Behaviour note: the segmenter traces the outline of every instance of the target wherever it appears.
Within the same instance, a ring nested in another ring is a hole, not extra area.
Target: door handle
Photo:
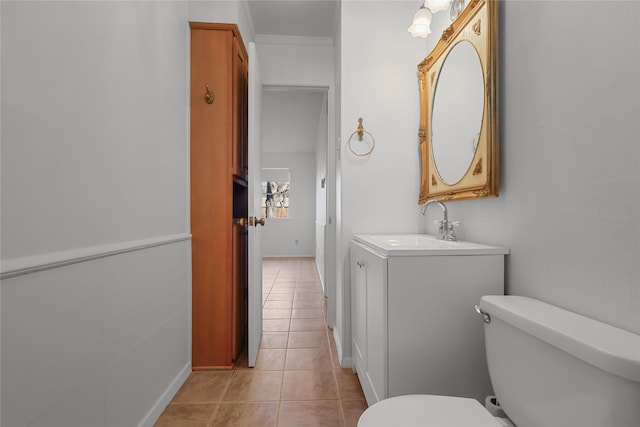
[[[255,217],[249,217],[248,220],[248,225],[251,226],[257,227],[259,225],[264,226],[265,224],[265,217],[258,219]]]
[[[235,219],[234,221],[241,226],[245,226],[245,225],[257,227],[259,225],[264,226],[265,224],[265,218],[262,218],[258,219],[255,217],[250,217],[248,218],[243,218]]]

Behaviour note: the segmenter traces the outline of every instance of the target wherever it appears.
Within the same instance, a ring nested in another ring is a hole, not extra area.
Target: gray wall
[[[458,233],[461,239],[506,245],[512,249],[507,262],[506,280],[509,293],[531,296],[637,333],[640,329],[640,173],[640,104],[640,39],[635,35],[640,23],[640,3],[622,1],[600,2],[557,2],[509,1],[500,3],[500,39],[501,189],[500,198],[449,203],[450,217],[463,221]],[[445,26],[444,13],[435,16],[432,35],[425,41],[409,37],[405,30],[416,7],[405,2],[342,2],[341,84],[342,186],[342,271],[344,283],[340,285],[336,332],[347,361],[350,355],[348,243],[355,233],[414,232],[435,232],[430,220],[419,216],[417,206],[419,167],[417,162],[418,94],[416,66],[432,48]],[[344,144],[360,115],[376,137],[376,151],[364,162],[349,156]]]

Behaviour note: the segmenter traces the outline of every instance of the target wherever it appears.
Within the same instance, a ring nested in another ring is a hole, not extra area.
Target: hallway
[[[356,426],[359,416],[366,407],[364,396],[357,378],[350,368],[342,369],[338,364],[334,341],[326,325],[326,303],[313,258],[264,258],[263,263],[263,335],[255,368],[248,368],[245,352],[232,371],[205,371],[193,372],[157,421],[154,427],[205,427],[240,426],[261,427],[310,426],[347,427]]]

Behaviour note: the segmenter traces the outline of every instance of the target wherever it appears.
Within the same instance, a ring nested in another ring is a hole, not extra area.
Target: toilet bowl
[[[475,399],[448,396],[428,395],[406,395],[391,398],[380,401],[368,408],[359,419],[358,427],[394,427],[398,426],[413,427],[503,427],[509,425],[494,417]]]
[[[534,299],[516,296],[483,296],[477,309],[483,315],[487,361],[492,385],[507,418],[496,418],[476,400],[462,397],[430,395],[414,395],[398,396],[379,401],[365,410],[358,422],[358,427],[500,427],[509,426],[546,427],[550,426],[577,427],[624,427],[640,425],[640,358],[640,335],[585,317]]]

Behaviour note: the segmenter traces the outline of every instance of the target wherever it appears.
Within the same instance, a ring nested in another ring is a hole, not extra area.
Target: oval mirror
[[[443,32],[431,53],[418,66],[418,77],[420,96],[420,126],[418,134],[421,171],[418,204],[436,199],[444,201],[461,200],[499,196],[498,60],[498,9],[496,0],[470,0],[457,18]]]
[[[436,168],[440,176],[445,183],[452,185],[461,180],[469,168],[474,157],[481,128],[484,105],[484,81],[480,59],[473,45],[468,40],[462,40],[451,49],[444,62],[437,81],[434,98],[434,103],[431,124],[431,133],[432,149]]]

